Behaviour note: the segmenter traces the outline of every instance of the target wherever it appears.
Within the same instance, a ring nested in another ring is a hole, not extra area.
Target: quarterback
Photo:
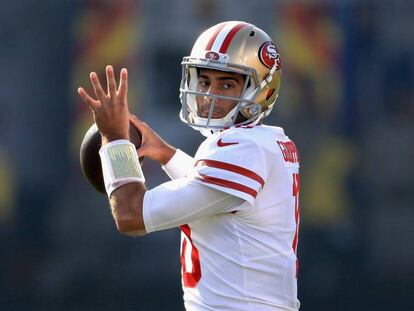
[[[181,267],[185,306],[187,310],[298,310],[297,287],[298,260],[296,255],[299,227],[299,157],[295,144],[280,127],[264,125],[262,121],[272,110],[278,96],[281,80],[281,58],[273,41],[265,32],[251,24],[234,20],[218,24],[204,31],[197,39],[189,56],[183,58],[180,91],[181,108],[180,119],[207,137],[193,157],[168,144],[149,126],[129,113],[127,99],[128,73],[125,68],[121,70],[118,87],[112,66],[106,66],[107,91],[103,90],[97,74],[93,72],[89,75],[96,96],[91,96],[81,87],[77,91],[91,109],[96,123],[102,135],[102,146],[100,153],[105,184],[114,220],[120,233],[134,236],[175,227],[181,230]],[[147,191],[137,153],[159,162],[172,180]],[[130,121],[142,133],[142,144],[137,152],[128,139]]]

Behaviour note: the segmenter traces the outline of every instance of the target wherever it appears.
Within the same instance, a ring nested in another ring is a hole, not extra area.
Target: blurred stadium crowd
[[[168,141],[193,155],[203,137],[180,122],[178,91],[181,74],[180,59],[189,53],[193,41],[204,28],[224,20],[244,20],[257,25],[272,35],[281,54],[284,69],[281,93],[277,106],[265,123],[283,126],[294,140],[301,151],[301,209],[299,297],[304,310],[414,310],[414,164],[414,3],[407,0],[327,1],[146,0],[136,1],[58,0],[3,1],[0,5],[0,67],[3,73],[0,77],[0,217],[1,243],[0,310],[183,310],[179,262],[179,231],[173,230],[152,234],[140,239],[133,239],[119,235],[112,220],[105,197],[93,191],[81,174],[78,157],[79,147],[83,135],[92,122],[92,115],[76,95],[77,86],[88,85],[89,71],[103,72],[106,64],[113,64],[117,70],[126,65],[130,72],[130,106],[132,111],[154,127]],[[146,161],[144,169],[150,188],[168,179],[155,163]]]

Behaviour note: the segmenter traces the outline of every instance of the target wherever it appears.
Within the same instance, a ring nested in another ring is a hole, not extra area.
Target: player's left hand
[[[143,122],[137,117],[131,114],[130,119],[133,126],[135,126],[142,136],[142,140],[140,148],[138,149],[138,153],[139,157],[147,157],[164,165],[172,158],[176,151],[176,149],[170,145],[159,136],[150,126]]]
[[[129,139],[129,113],[127,97],[128,85],[128,73],[126,68],[123,68],[120,73],[120,78],[119,87],[117,88],[113,66],[109,65],[106,68],[107,92],[104,91],[97,75],[94,71],[90,73],[90,80],[94,89],[94,92],[97,99],[95,99],[86,92],[84,88],[80,87],[78,89],[78,93],[86,104],[88,104],[92,111],[95,122],[103,138],[103,143],[106,142],[118,139]]]

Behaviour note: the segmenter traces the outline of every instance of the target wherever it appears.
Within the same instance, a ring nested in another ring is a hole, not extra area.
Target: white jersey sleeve
[[[172,180],[179,178],[185,177],[194,165],[194,158],[179,149],[176,149],[176,151],[174,155],[162,168],[166,173]]]
[[[266,163],[263,150],[251,137],[238,130],[229,130],[211,136],[200,146],[195,157],[195,163],[190,176],[199,183],[235,196],[247,201],[252,205],[257,195],[265,185],[267,172]]]
[[[145,228],[147,233],[160,230],[168,229],[192,222],[215,214],[229,212],[241,205],[244,201],[239,198],[205,186],[198,183],[188,178],[181,178],[163,184],[146,192],[144,196],[143,209],[143,215]]]

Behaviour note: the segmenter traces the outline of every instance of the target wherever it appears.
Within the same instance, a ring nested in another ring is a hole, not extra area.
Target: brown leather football
[[[103,177],[100,157],[99,155],[99,151],[101,147],[101,134],[98,129],[95,123],[88,129],[85,135],[81,144],[80,149],[80,161],[81,169],[84,175],[91,185],[98,191],[102,193],[106,193]],[[141,138],[142,138],[140,133],[132,123],[130,123],[130,140],[135,146],[137,150],[141,146]],[[140,158],[140,162],[142,162],[143,158]]]

